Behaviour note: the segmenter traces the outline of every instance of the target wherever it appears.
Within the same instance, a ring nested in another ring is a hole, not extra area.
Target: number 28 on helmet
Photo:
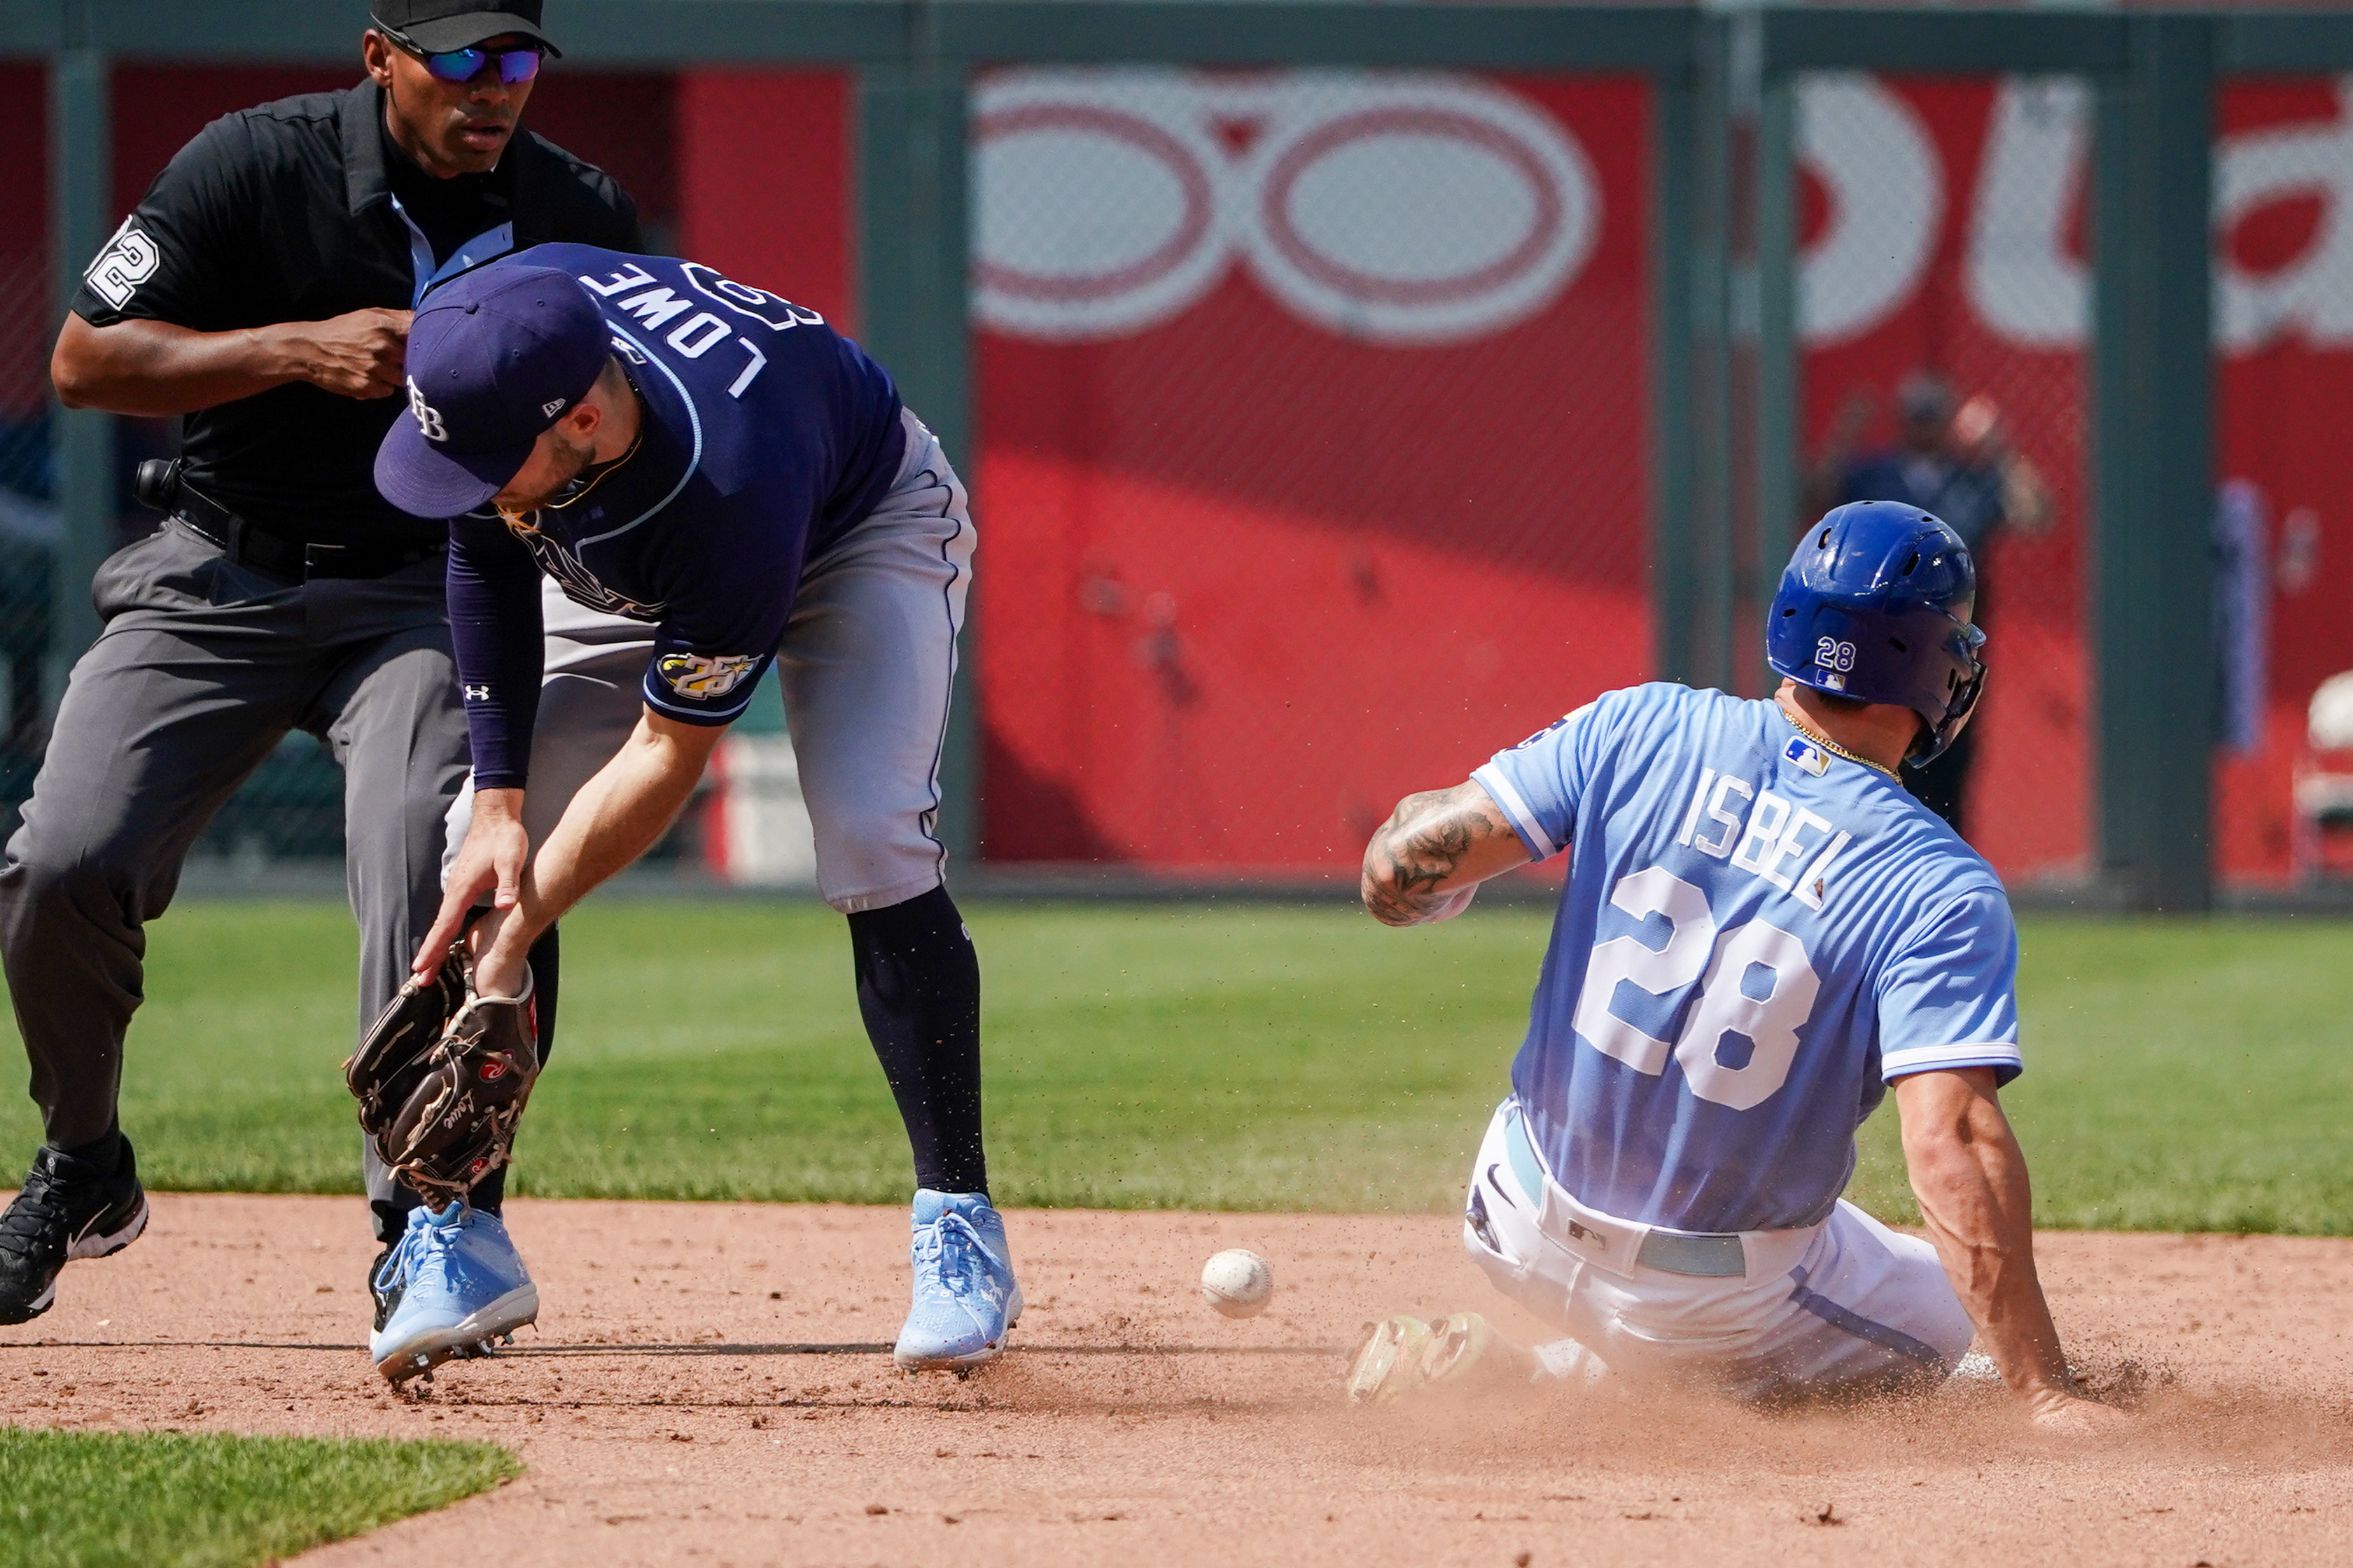
[[[1806,531],[1785,571],[1769,613],[1767,658],[1773,670],[1806,687],[1865,702],[1910,707],[1925,725],[1905,761],[1916,768],[1940,754],[1967,725],[1982,690],[1984,633],[1970,623],[1978,581],[1968,549],[1950,525],[1915,507],[1867,500],[1836,507]]]

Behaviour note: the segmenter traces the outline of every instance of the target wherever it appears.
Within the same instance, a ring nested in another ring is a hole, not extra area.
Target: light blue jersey
[[[1609,692],[1474,773],[1538,860],[1576,847],[1513,1080],[1554,1179],[1586,1205],[1622,1218],[1684,1231],[1729,1232],[1806,1226],[1826,1218],[1852,1173],[1854,1132],[1896,1078],[1926,1069],[1991,1066],[2003,1082],[2021,1071],[2015,1006],[2016,935],[2004,892],[1991,868],[1889,775],[1810,742],[1774,703],[1657,683]]]

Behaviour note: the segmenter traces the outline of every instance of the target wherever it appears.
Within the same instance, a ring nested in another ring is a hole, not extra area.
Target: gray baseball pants
[[[393,996],[439,905],[443,816],[467,769],[468,743],[446,621],[443,558],[438,554],[380,578],[286,581],[254,571],[174,521],[105,562],[91,588],[104,630],[73,668],[40,772],[0,873],[0,953],[49,1142],[70,1148],[104,1137],[114,1124],[126,1029],[142,997],[143,926],[169,906],[186,855],[219,808],[290,730],[322,740],[344,773],[348,894],[361,933],[358,1016],[363,1029]],[[391,1200],[395,1186],[371,1152],[364,1154],[371,1198]],[[322,1069],[332,1067],[336,1042],[321,1041]]]

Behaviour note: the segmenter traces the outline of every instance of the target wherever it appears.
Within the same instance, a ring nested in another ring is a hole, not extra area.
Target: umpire
[[[0,1323],[22,1322],[47,1310],[63,1262],[118,1251],[143,1229],[147,1208],[116,1113],[126,1027],[142,998],[143,926],[169,905],[185,857],[220,806],[292,729],[324,742],[344,773],[348,894],[362,933],[358,1002],[364,1024],[392,998],[439,905],[444,815],[468,764],[444,603],[447,527],[409,518],[380,499],[371,478],[377,445],[399,411],[409,312],[431,284],[496,256],[551,240],[643,250],[635,205],[613,179],[517,126],[543,58],[543,0],[376,0],[361,47],[367,79],[347,90],[285,99],[215,121],[175,156],[86,275],[55,348],[52,376],[66,405],[181,418],[182,455],[161,484],[142,476],[142,497],[169,513],[157,531],[110,557],[92,583],[103,632],[74,667],[34,789],[0,873],[0,952],[47,1139],[0,1226]],[[369,1157],[368,1185],[379,1239],[397,1237],[413,1204]]]

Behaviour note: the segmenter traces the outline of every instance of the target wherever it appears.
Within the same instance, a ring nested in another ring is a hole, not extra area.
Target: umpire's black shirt
[[[345,91],[293,97],[216,120],[177,153],[85,277],[72,309],[94,328],[142,317],[207,332],[333,317],[367,307],[409,310],[428,281],[512,250],[560,240],[633,252],[644,248],[634,203],[608,175],[519,128],[493,174],[432,183],[389,139],[381,89],[366,80]],[[433,546],[447,531],[396,510],[378,495],[372,478],[376,447],[406,402],[397,395],[358,401],[299,382],[183,416],[185,480],[199,492],[280,537],[332,545]]]

